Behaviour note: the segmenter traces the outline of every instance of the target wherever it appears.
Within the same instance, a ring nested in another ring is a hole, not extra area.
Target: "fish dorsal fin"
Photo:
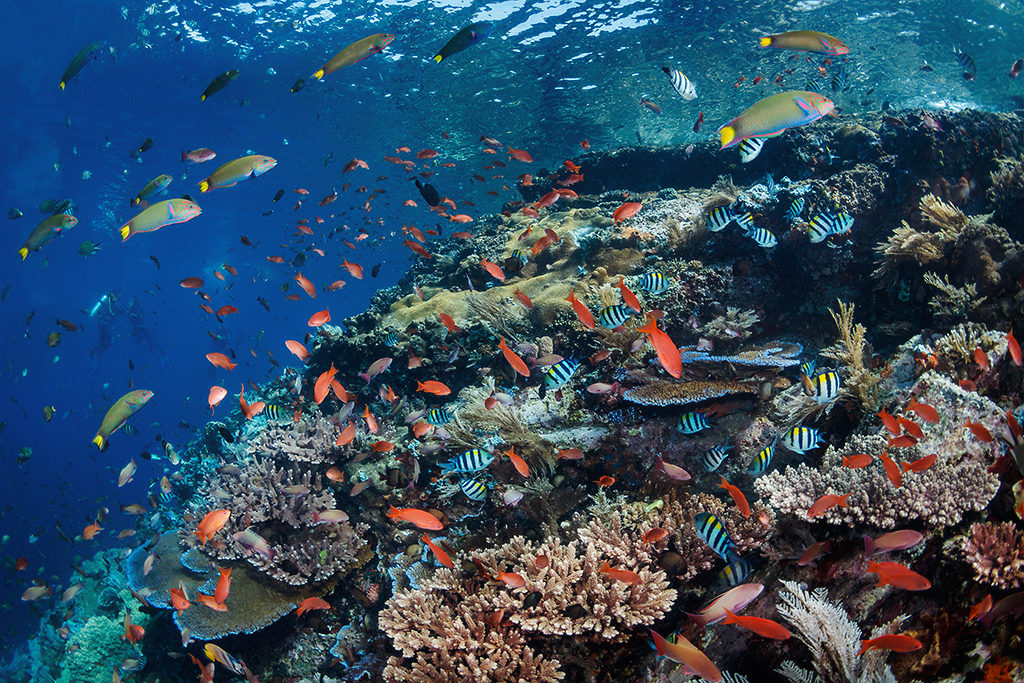
[[[811,112],[812,108],[810,104],[803,98],[798,96],[793,99],[795,103],[805,114]]]

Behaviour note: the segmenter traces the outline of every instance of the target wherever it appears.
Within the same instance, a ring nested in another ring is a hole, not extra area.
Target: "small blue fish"
[[[681,415],[678,420],[676,429],[680,432],[687,435],[693,435],[705,429],[709,426],[703,413],[689,412]]]
[[[561,360],[544,370],[545,386],[550,389],[558,389],[565,385],[573,376],[580,367],[580,363],[572,358]]]
[[[393,332],[390,332],[384,336],[384,343],[388,346],[395,346],[400,342],[400,338]]]
[[[470,473],[482,470],[489,466],[494,460],[494,456],[488,452],[477,449],[471,449],[458,456],[440,465],[442,474],[448,474],[453,472],[460,473]]]
[[[617,304],[602,308],[599,313],[598,322],[604,327],[611,329],[617,328],[629,320],[632,316],[632,312],[630,308],[623,304]]]
[[[699,537],[717,554],[723,559],[728,561],[727,555],[734,545],[720,520],[714,515],[702,512],[695,515],[694,524]]]
[[[765,473],[769,467],[774,454],[777,437],[772,443],[761,450],[755,457],[747,471],[755,476],[759,476]]]
[[[470,499],[476,501],[481,501],[486,499],[487,493],[487,488],[486,484],[482,479],[476,478],[460,478],[458,482],[460,488],[465,495]]]
[[[781,444],[789,450],[797,453],[804,454],[808,451],[816,448],[823,443],[820,434],[817,429],[801,426],[795,426],[786,432],[786,433],[781,439]]]
[[[703,455],[702,462],[706,471],[711,472],[716,470],[724,461],[733,447],[724,443],[706,450]]]

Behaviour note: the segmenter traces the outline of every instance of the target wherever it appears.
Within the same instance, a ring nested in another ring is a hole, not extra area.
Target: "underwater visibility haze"
[[[0,423],[4,501],[0,515],[0,681],[73,683],[207,681],[816,681],[844,683],[1024,681],[1024,370],[1019,340],[1024,328],[1024,10],[1018,2],[499,0],[57,2],[0,6],[5,151],[0,174],[7,267],[0,276],[6,400]]]

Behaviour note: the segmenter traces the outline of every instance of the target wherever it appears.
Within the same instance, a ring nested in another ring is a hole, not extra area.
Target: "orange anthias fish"
[[[616,209],[613,213],[614,224],[616,225],[636,215],[642,207],[642,204],[637,202],[625,202]]]
[[[993,438],[988,429],[980,423],[968,420],[964,425],[967,428],[980,440],[987,443],[992,442]]]
[[[930,423],[937,423],[939,420],[939,415],[937,410],[929,405],[920,403],[911,397],[907,405],[907,409],[913,412],[926,421]]]
[[[899,436],[901,432],[897,419],[889,413],[884,408],[876,414],[878,415],[886,429],[894,436]]]
[[[230,371],[237,367],[237,363],[232,363],[228,356],[219,352],[207,353],[206,356],[207,360],[216,367],[220,367]]]
[[[176,610],[179,616],[182,612],[190,607],[191,603],[188,599],[183,585],[180,582],[178,588],[171,588],[169,591],[171,598],[172,607]]]
[[[200,592],[197,592],[196,602],[197,602],[209,608],[219,612],[227,612],[228,610],[227,606],[223,603],[217,602],[213,596],[204,594]]]
[[[438,531],[443,529],[443,524],[437,517],[428,511],[412,508],[398,509],[391,505],[385,515],[394,520],[401,520],[411,523],[421,529]]]
[[[872,649],[881,649],[904,653],[918,650],[923,647],[922,643],[916,639],[910,636],[899,634],[888,634],[875,638],[861,641],[862,644],[858,656]]]
[[[330,391],[331,383],[338,371],[331,362],[329,369],[320,374],[314,385],[314,399],[317,404],[321,404]]]
[[[312,298],[316,298],[317,294],[315,287],[309,279],[302,275],[300,270],[293,278],[306,293]]]
[[[659,361],[663,368],[672,376],[678,379],[682,373],[682,362],[678,348],[667,334],[657,327],[657,322],[653,315],[648,314],[648,319],[645,325],[637,328],[637,331],[647,334],[649,339],[654,347]]]
[[[1024,362],[1024,357],[1022,357],[1022,351],[1020,346],[1013,334],[1012,328],[1007,335],[1008,352],[1014,365],[1021,367]]]
[[[615,478],[611,476],[607,475],[604,475],[594,482],[598,483],[600,488],[602,488],[613,485],[615,482]]]
[[[850,495],[849,493],[844,495],[826,494],[822,496],[808,509],[807,513],[808,517],[813,518],[820,515],[837,506],[848,507],[847,501]]]
[[[336,445],[341,446],[347,445],[353,441],[356,435],[356,430],[353,422],[350,420],[348,426],[344,428],[337,438],[336,441]]]
[[[508,146],[508,153],[511,158],[527,163],[533,163],[533,158],[526,150],[511,148],[513,147]]]
[[[416,391],[421,391],[435,395],[442,396],[451,394],[451,389],[442,382],[434,380],[429,380],[425,382],[417,381],[417,387]]]
[[[325,324],[331,320],[330,314],[328,309],[315,313],[309,319],[307,324],[312,327],[318,327]]]
[[[230,516],[230,511],[226,509],[218,509],[207,513],[199,523],[195,532],[201,541],[203,546],[225,525]]]
[[[98,522],[94,522],[94,523],[87,526],[83,529],[82,536],[84,540],[90,540],[96,536],[96,534],[103,530],[103,529]]]
[[[525,477],[529,477],[529,468],[527,463],[518,455],[514,453],[514,447],[512,447],[503,453],[509,457],[518,473]]]
[[[364,412],[362,415],[367,425],[368,430],[373,434],[376,434],[379,430],[379,426],[376,419],[369,410],[368,405],[364,405]]]
[[[638,573],[629,570],[617,569],[612,568],[607,562],[603,562],[600,569],[601,573],[611,578],[631,584],[638,584],[642,582],[642,579]]]
[[[524,361],[511,349],[506,344],[504,337],[500,337],[499,348],[502,352],[505,358],[515,371],[522,376],[526,377],[530,377],[530,372]]]
[[[725,478],[720,475],[721,481],[718,486],[726,490],[734,501],[738,509],[744,518],[749,518],[751,511],[748,503],[742,491],[737,487],[729,483]]]
[[[302,601],[296,610],[296,616],[300,617],[307,612],[313,610],[327,610],[331,608],[330,604],[321,598],[317,597],[310,597]]]
[[[898,465],[888,456],[887,452],[883,452],[879,457],[879,459],[883,465],[887,477],[894,486],[898,488],[901,486],[902,478],[902,474]]]
[[[131,642],[133,645],[138,643],[145,635],[145,629],[140,625],[132,624],[130,616],[130,610],[126,610],[124,621],[124,632],[122,639]]]
[[[980,348],[976,348],[974,352],[974,358],[975,362],[981,369],[986,371],[990,369],[990,366],[987,354]]]
[[[231,581],[230,576],[231,572],[231,568],[218,568],[220,576],[216,585],[214,595],[215,601],[224,605],[229,594]]]
[[[869,454],[857,454],[849,456],[843,456],[842,463],[843,466],[851,469],[858,469],[867,466],[873,461],[873,457]]]
[[[349,263],[347,260],[343,260],[341,266],[347,270],[352,277],[359,279],[363,279],[363,271],[362,267],[358,264],[353,263]]]
[[[211,411],[211,416],[214,412],[214,407],[218,405],[227,395],[227,391],[225,388],[215,385],[210,388],[208,399],[208,405]]]
[[[573,290],[570,290],[570,295],[564,300],[569,302],[581,323],[588,329],[594,329],[595,323],[592,313],[585,304],[577,299]]]
[[[987,594],[979,603],[971,606],[969,613],[968,621],[972,621],[975,619],[981,618],[988,614],[993,605],[993,599],[991,594]]]
[[[876,586],[892,585],[912,591],[928,590],[931,586],[930,581],[926,578],[901,564],[890,562],[877,563],[873,561],[869,561],[868,573],[876,573],[880,576]]]
[[[302,361],[305,362],[309,355],[307,348],[300,342],[293,340],[286,340],[285,344],[289,351]]]
[[[670,642],[654,631],[650,630],[651,635],[654,642],[657,654],[683,665],[688,671],[713,683],[721,682],[724,677],[712,661],[701,651],[694,646],[691,642],[681,635],[677,637],[675,642]]]
[[[462,330],[455,323],[453,318],[449,315],[445,313],[439,313],[439,317],[449,333],[453,333]]]
[[[430,538],[424,533],[420,538],[431,550],[439,563],[451,569],[454,569],[454,563],[448,553],[432,542]]]
[[[614,285],[619,288],[623,298],[624,303],[635,312],[640,313],[642,309],[639,301],[635,294],[625,285],[624,278],[620,276],[619,284]]]
[[[517,288],[514,293],[517,299],[528,309],[532,309],[533,305],[532,301],[529,297],[524,294]]]
[[[658,527],[650,530],[644,534],[643,541],[645,544],[650,543],[656,543],[669,535],[668,529]]]
[[[481,259],[480,265],[492,276],[500,281],[505,282],[506,277],[502,269],[496,264],[486,259]]]
[[[525,586],[525,579],[520,574],[513,572],[506,572],[500,571],[495,579],[502,582],[510,588],[519,588]]]
[[[725,608],[726,617],[723,621],[724,624],[734,624],[767,638],[779,640],[784,640],[789,638],[791,634],[784,626],[772,620],[758,617],[737,615]]]
[[[267,405],[263,402],[256,402],[252,404],[247,403],[244,398],[244,384],[242,384],[239,396],[239,406],[241,414],[248,420],[262,412]]]
[[[900,463],[900,466],[903,473],[910,471],[917,472],[922,472],[934,465],[937,459],[937,454],[933,453],[908,463]]]

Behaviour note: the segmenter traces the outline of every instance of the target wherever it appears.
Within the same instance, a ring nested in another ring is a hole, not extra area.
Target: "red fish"
[[[650,543],[655,543],[667,537],[669,534],[668,530],[659,527],[650,530],[644,534],[643,541],[645,544]]]
[[[440,319],[450,334],[461,330],[455,323],[452,317],[445,313],[439,313]]]
[[[331,608],[330,604],[321,598],[317,597],[309,597],[302,601],[296,610],[296,617],[300,617],[307,612],[313,610],[328,610]]]
[[[428,511],[412,508],[397,509],[392,505],[386,513],[386,516],[394,520],[399,520],[409,522],[421,529],[438,531],[444,528],[442,522],[434,515]]]
[[[331,320],[329,309],[325,309],[312,315],[308,320],[307,324],[312,327],[318,327],[325,324]]]
[[[867,466],[874,460],[870,454],[856,454],[849,456],[843,456],[842,461],[842,466],[852,469],[859,469]]]
[[[448,553],[432,542],[426,534],[422,534],[420,538],[431,550],[439,563],[451,569],[454,569],[454,563]]]
[[[918,472],[924,471],[931,467],[936,462],[937,456],[936,454],[930,454],[912,462],[900,464],[902,472],[905,473],[909,471]]]
[[[237,367],[237,363],[232,363],[230,359],[225,354],[216,352],[206,354],[206,357],[209,362],[215,366],[223,368],[230,371]]]
[[[875,539],[866,535],[864,536],[865,550],[865,554],[869,556],[880,553],[910,548],[918,544],[924,537],[923,533],[912,530],[898,530],[884,534]]]
[[[918,650],[923,647],[922,643],[916,639],[910,636],[899,634],[888,634],[875,638],[861,641],[862,645],[858,653],[859,656],[872,649],[881,649],[904,653]]]
[[[777,640],[784,640],[789,638],[791,634],[785,627],[772,620],[758,617],[737,615],[725,608],[726,617],[723,621],[724,624],[734,624],[758,634],[764,637]]]
[[[201,541],[203,546],[225,525],[230,515],[230,511],[226,509],[214,510],[206,514],[199,523],[194,533]]]
[[[238,314],[238,308],[232,305],[224,305],[217,310],[216,313],[217,316],[223,316],[233,314]]]
[[[703,112],[700,112],[698,117],[693,126],[693,132],[697,133],[701,130],[703,122]]]
[[[306,293],[312,298],[316,298],[317,295],[315,287],[300,271],[293,278]]]
[[[625,202],[616,209],[613,213],[614,224],[616,225],[636,215],[642,207],[642,203],[634,202]]]
[[[514,293],[517,299],[528,309],[532,309],[533,305],[532,301],[529,297],[524,294],[517,288]]]
[[[244,398],[244,383],[241,387],[239,398],[239,407],[242,414],[247,420],[261,413],[264,409],[266,405],[264,402],[256,402],[252,404],[247,403]]]
[[[883,452],[879,457],[884,469],[887,477],[894,486],[898,488],[901,486],[902,478],[902,474],[898,465],[888,456],[887,452]]]
[[[367,427],[372,434],[376,434],[379,430],[379,426],[376,419],[369,410],[368,405],[364,405],[364,412],[362,415],[367,425]]]
[[[837,506],[848,507],[847,502],[850,495],[849,493],[844,495],[826,494],[822,496],[809,508],[807,513],[808,517],[813,518],[825,513],[832,508]]]
[[[531,163],[534,161],[531,155],[527,151],[513,148],[508,145],[508,153],[510,157],[525,163]]]
[[[581,449],[575,448],[571,448],[567,449],[559,449],[557,459],[576,460],[582,459],[584,455]]]
[[[992,442],[993,438],[988,429],[983,425],[977,422],[968,420],[964,425],[966,427],[980,440],[987,443]]]
[[[928,590],[932,585],[926,578],[901,564],[889,562],[878,563],[869,561],[868,573],[878,573],[879,580],[876,586],[892,585],[912,591]]]
[[[525,579],[519,574],[512,572],[499,572],[495,579],[504,583],[511,588],[519,588],[525,586]]]
[[[529,468],[527,463],[518,455],[514,453],[514,447],[513,447],[503,453],[509,457],[518,473],[525,477],[529,477]]]
[[[726,490],[734,501],[738,509],[744,518],[749,518],[751,511],[748,503],[742,491],[737,487],[729,483],[724,477],[720,475],[721,481],[718,486]]]
[[[350,420],[348,426],[344,428],[337,438],[336,441],[336,445],[341,446],[347,445],[353,441],[356,435],[356,430],[353,422]]]
[[[1007,335],[1006,340],[1007,338],[1008,351],[1011,357],[1013,364],[1021,368],[1023,361],[1021,347],[1015,338],[1011,329]]]
[[[916,445],[917,439],[909,435],[905,434],[898,437],[890,438],[887,445],[891,448],[908,448]]]
[[[604,475],[594,482],[599,484],[599,488],[609,487],[615,483],[615,478],[607,475]]]
[[[358,279],[363,279],[363,268],[358,264],[353,263],[349,263],[347,260],[343,260],[341,266],[347,270],[352,276]]]
[[[619,284],[614,285],[619,288],[624,302],[631,309],[638,313],[642,310],[638,299],[634,293],[624,284],[624,278],[620,276]]]
[[[184,610],[188,609],[191,605],[191,603],[188,599],[183,585],[179,583],[179,588],[171,588],[169,591],[171,598],[172,607],[176,610],[178,615],[180,616]]]
[[[507,345],[503,336],[499,343],[499,348],[502,352],[506,360],[519,375],[526,377],[530,377],[530,372],[524,361],[511,349]]]
[[[907,409],[913,412],[926,421],[930,423],[937,423],[939,420],[939,415],[936,409],[929,405],[917,402],[915,399],[911,398],[907,405]]]
[[[179,283],[181,287],[188,289],[197,289],[202,287],[204,283],[203,278],[192,276],[194,277],[186,277]]]
[[[921,439],[924,435],[923,431],[920,426],[911,420],[904,417],[899,417],[898,422],[901,428],[909,435],[916,439]]]
[[[440,396],[448,395],[452,392],[448,386],[441,382],[433,380],[429,380],[425,382],[417,381],[417,387],[416,391],[421,391]]]
[[[971,606],[968,619],[969,622],[974,620],[982,618],[989,613],[993,605],[993,600],[991,594],[987,594],[979,603]]]
[[[584,140],[579,143],[580,147],[585,151],[590,149],[590,145],[589,140],[585,138]]]
[[[990,366],[987,354],[980,348],[976,348],[974,352],[974,358],[975,362],[982,370],[986,371],[990,369]]]
[[[588,329],[594,329],[595,323],[592,313],[587,306],[576,298],[573,290],[570,290],[570,295],[564,300],[569,302],[581,323]]]
[[[300,342],[293,340],[286,340],[285,344],[289,351],[302,361],[305,362],[308,357],[309,353],[305,346]]]
[[[677,347],[666,333],[658,329],[656,319],[648,313],[648,319],[645,325],[637,328],[637,331],[647,334],[649,339],[654,347],[659,361],[663,368],[672,376],[678,379],[682,373],[682,365],[681,356]]]
[[[218,405],[227,395],[227,391],[225,388],[215,385],[210,388],[208,399],[208,405],[210,408],[212,415],[214,411],[214,407]]]
[[[877,413],[886,429],[894,436],[898,436],[902,433],[899,427],[898,420],[893,416],[887,413],[887,412],[884,408],[879,412]]]
[[[502,269],[496,264],[486,259],[481,259],[480,265],[493,277],[503,282],[505,281],[506,277]]]
[[[831,542],[826,540],[826,541],[817,542],[805,549],[798,559],[798,566],[808,566],[813,564],[817,557],[824,553],[830,552],[831,546]]]
[[[642,579],[638,573],[629,570],[617,569],[612,568],[606,561],[601,564],[600,572],[605,575],[613,579],[621,581],[630,584],[638,584],[642,582]]]
[[[231,572],[231,568],[218,568],[220,576],[216,585],[214,595],[215,602],[224,604],[229,594],[231,581],[230,576]]]
[[[670,642],[654,631],[650,630],[651,635],[655,645],[656,651],[659,656],[664,656],[673,661],[682,664],[688,672],[699,676],[713,683],[720,682],[723,677],[720,671],[708,657],[683,636],[677,636],[676,642]]]
[[[332,362],[329,368],[319,375],[314,385],[314,399],[317,404],[321,404],[328,394],[330,390],[331,383],[338,371],[334,366]]]

